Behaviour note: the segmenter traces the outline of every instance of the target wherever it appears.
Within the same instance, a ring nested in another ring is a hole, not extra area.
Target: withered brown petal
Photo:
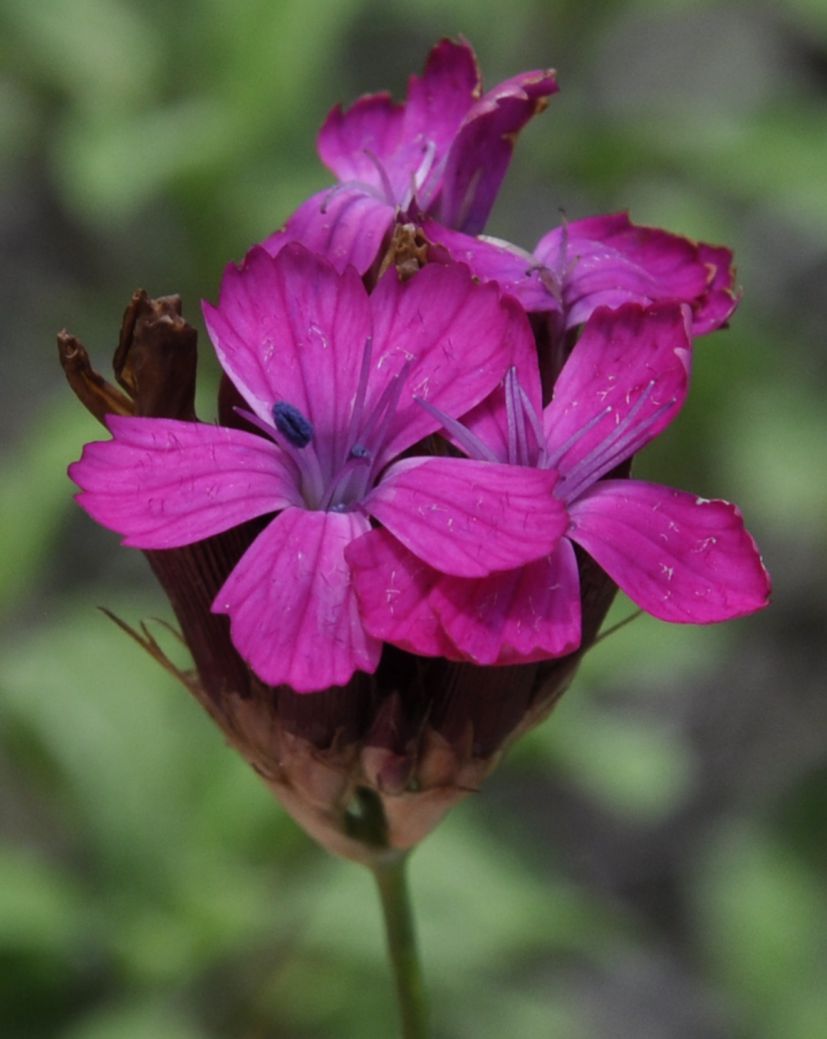
[[[70,386],[81,402],[94,417],[103,424],[106,414],[133,415],[135,411],[133,402],[116,387],[109,383],[93,369],[86,349],[78,339],[70,334],[65,329],[57,335],[57,341],[60,361]]]
[[[136,415],[186,420],[195,420],[194,404],[197,358],[197,332],[183,319],[180,295],[152,298],[143,290],[136,290],[124,314],[118,345],[113,362],[116,379],[134,400]]]

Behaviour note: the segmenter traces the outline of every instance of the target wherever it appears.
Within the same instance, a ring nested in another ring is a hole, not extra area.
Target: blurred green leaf
[[[827,163],[827,117],[822,106],[798,99],[791,104],[746,120],[719,119],[707,112],[701,121],[681,120],[680,129],[655,120],[643,122],[631,130],[638,147],[680,165],[683,172],[697,183],[706,184],[721,196],[764,205],[802,231],[811,231],[814,223],[823,229],[827,226],[827,199],[821,188],[820,176]]]
[[[67,394],[65,399],[55,400],[9,451],[0,458],[0,484],[3,501],[0,510],[0,542],[3,546],[6,565],[0,569],[0,611],[17,602],[26,588],[35,580],[53,548],[62,523],[71,507],[74,487],[66,475],[67,465],[77,458],[84,440],[93,439],[102,433],[101,427]]]
[[[0,949],[17,953],[34,953],[59,958],[69,958],[86,931],[83,894],[57,866],[51,866],[33,854],[9,847],[0,847]]]
[[[4,0],[2,13],[16,37],[18,48],[14,56],[20,72],[28,78],[58,86],[75,103],[90,111],[108,111],[114,117],[127,107],[152,97],[160,87],[164,48],[158,45],[155,28],[139,8],[122,0],[41,0],[36,5],[20,0]]]
[[[793,1025],[811,1023],[816,1006],[824,1007],[824,994],[827,990],[827,899],[821,875],[813,875],[789,849],[756,825],[744,825],[712,835],[707,853],[698,864],[697,885],[693,893],[696,936],[717,979],[736,996],[758,1035],[771,1039],[779,1035],[813,1036]]]
[[[615,709],[599,709],[577,690],[568,695],[555,711],[553,720],[546,728],[542,743],[549,757],[587,794],[615,813],[641,822],[652,823],[664,818],[679,806],[693,787],[694,763],[689,750],[676,733],[661,722],[640,713],[624,715]]]
[[[171,1009],[143,1001],[138,1005],[123,1003],[107,1006],[61,1031],[59,1039],[162,1039],[206,1039],[207,1033],[187,1020],[184,1015]]]

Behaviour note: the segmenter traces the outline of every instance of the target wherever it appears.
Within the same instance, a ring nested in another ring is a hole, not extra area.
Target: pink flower
[[[492,664],[524,662],[571,653],[580,643],[580,591],[574,544],[579,544],[642,609],[666,621],[706,624],[741,616],[766,605],[770,581],[736,507],[639,480],[606,477],[667,427],[681,409],[688,387],[690,344],[685,308],[662,304],[645,308],[628,303],[614,312],[602,307],[592,315],[558,379],[552,401],[542,412],[539,375],[534,355],[521,355],[500,389],[460,422],[444,418],[446,435],[469,456],[559,472],[554,492],[569,516],[566,536],[550,554],[513,570],[471,580],[438,574],[379,530],[353,544],[347,553],[366,626],[375,636],[416,652]]]
[[[531,335],[521,309],[492,286],[477,285],[465,268],[431,265],[403,285],[391,270],[369,297],[354,269],[339,274],[326,262],[295,243],[273,258],[260,248],[253,249],[242,266],[226,269],[219,306],[204,305],[205,318],[221,364],[249,406],[243,415],[265,435],[196,422],[109,416],[110,441],[89,444],[69,473],[82,490],[77,500],[95,520],[123,535],[125,544],[145,549],[175,548],[203,539],[259,516],[274,515],[232,571],[215,599],[212,611],[229,615],[234,645],[263,682],[307,692],[345,683],[357,669],[372,672],[378,663],[382,644],[363,627],[344,554],[346,547],[371,529],[371,521],[438,573],[477,578],[546,556],[565,529],[565,510],[552,493],[556,473],[483,460],[407,456],[408,449],[443,424],[420,401],[454,418],[480,403],[497,386],[516,355],[532,347]]]
[[[625,212],[568,222],[542,236],[532,254],[496,239],[476,238],[428,221],[423,229],[431,241],[445,247],[455,261],[466,263],[478,277],[497,282],[529,311],[555,313],[563,331],[584,323],[598,306],[617,307],[626,302],[648,303],[671,300],[688,304],[692,310],[692,331],[696,336],[722,327],[737,306],[730,250],[694,242],[659,229],[633,225]]]
[[[386,92],[363,96],[346,113],[337,105],[328,116],[317,138],[320,157],[338,178],[340,185],[313,195],[288,219],[287,226],[263,243],[273,253],[286,241],[297,240],[328,257],[339,270],[352,263],[362,273],[372,265],[396,216],[428,212],[446,225],[474,234],[482,230],[508,166],[517,134],[557,89],[553,71],[528,71],[504,82],[483,95],[475,55],[468,42],[444,39],[431,50],[422,77],[411,76],[406,102],[397,106]]]

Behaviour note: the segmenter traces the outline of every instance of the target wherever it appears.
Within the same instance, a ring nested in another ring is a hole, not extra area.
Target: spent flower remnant
[[[427,213],[445,225],[474,235],[483,229],[508,166],[517,134],[558,88],[553,70],[523,72],[483,94],[475,55],[468,42],[443,39],[430,51],[422,77],[411,76],[406,101],[397,105],[386,92],[363,96],[346,112],[338,105],[330,112],[318,135],[318,151],[323,161],[337,177],[340,183],[309,198],[288,220],[286,226],[263,243],[271,251],[277,251],[285,241],[296,240],[325,255],[340,269],[350,263],[363,273],[373,265],[395,220],[415,220]]]
[[[341,274],[296,243],[274,257],[255,247],[240,268],[227,268],[218,307],[205,304],[205,318],[221,364],[250,407],[241,413],[255,431],[167,419],[113,416],[108,421],[113,440],[90,444],[69,472],[83,491],[77,499],[96,520],[124,535],[125,544],[149,550],[188,545],[260,516],[275,514],[235,567],[216,597],[214,611],[229,614],[234,644],[262,681],[310,691],[346,683],[356,670],[375,671],[382,646],[362,626],[343,552],[349,543],[370,531],[371,518],[436,571],[476,578],[542,557],[552,549],[565,525],[564,508],[552,494],[556,473],[483,460],[402,455],[442,424],[428,407],[455,418],[484,401],[531,338],[525,315],[493,285],[477,285],[464,267],[433,264],[403,284],[391,270],[369,296],[352,267]]]
[[[472,580],[438,574],[377,529],[347,549],[366,626],[375,636],[415,652],[470,660],[483,665],[523,662],[564,655],[577,649],[581,641],[580,588],[573,543],[579,544],[641,608],[663,620],[705,624],[745,615],[766,605],[770,585],[756,548],[735,506],[637,480],[605,478],[673,422],[687,395],[691,351],[687,308],[665,303],[647,308],[628,303],[615,311],[602,307],[592,315],[556,382],[553,399],[543,411],[537,357],[523,355],[498,390],[459,423],[445,416],[444,432],[470,457],[557,470],[555,493],[569,516],[566,535],[549,555],[514,570]]]

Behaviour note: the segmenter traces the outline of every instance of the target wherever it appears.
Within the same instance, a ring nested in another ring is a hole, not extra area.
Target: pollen
[[[305,448],[311,443],[314,433],[312,424],[296,407],[286,402],[280,401],[273,406],[273,416],[276,428],[294,447]]]

